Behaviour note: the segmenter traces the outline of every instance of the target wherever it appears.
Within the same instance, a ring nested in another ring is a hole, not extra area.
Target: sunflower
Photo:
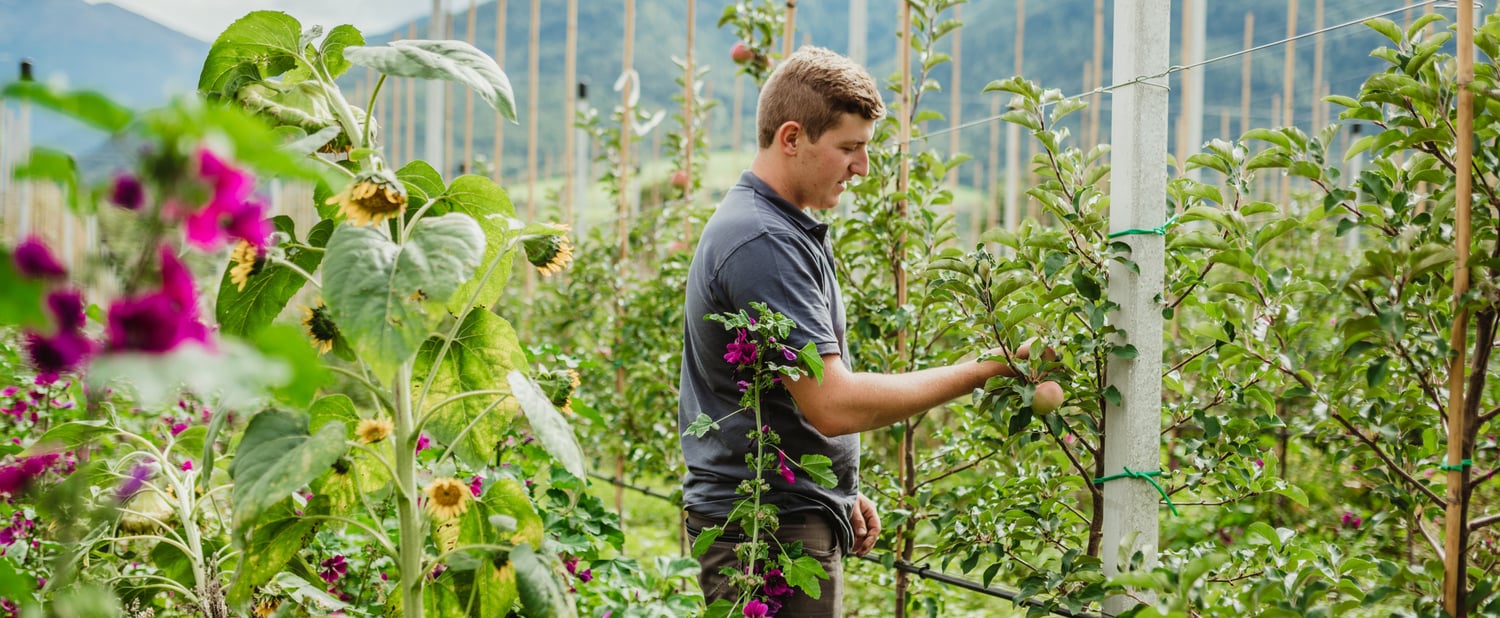
[[[328,199],[325,203],[340,205],[340,211],[351,224],[358,225],[367,225],[378,224],[390,218],[398,216],[404,212],[408,199],[404,186],[389,170],[380,170],[361,174],[340,193]]]
[[[331,350],[340,334],[337,325],[332,319],[329,311],[325,304],[320,303],[316,308],[303,307],[307,314],[302,323],[306,328],[309,335],[317,345],[320,354],[325,354]]]
[[[442,522],[454,519],[466,512],[471,493],[467,485],[455,478],[441,478],[432,482],[425,490],[428,500],[427,509],[434,519]]]
[[[530,235],[523,237],[522,242],[528,260],[544,276],[560,272],[568,267],[573,259],[573,246],[570,239],[563,233]],[[566,226],[559,226],[559,231],[567,232]]]
[[[230,282],[235,285],[239,291],[243,291],[249,278],[258,274],[262,271],[266,262],[266,254],[264,250],[244,240],[239,240],[230,256],[232,265],[229,270]]]
[[[390,433],[393,427],[392,421],[385,419],[362,419],[358,424],[356,431],[356,435],[362,443],[369,444],[379,442],[386,438]]]
[[[565,412],[571,413],[571,398],[581,382],[577,371],[572,369],[542,371],[536,374],[535,379],[545,395],[554,406]]]
[[[280,600],[273,597],[267,597],[256,602],[253,609],[253,616],[256,618],[269,618],[280,605]]]

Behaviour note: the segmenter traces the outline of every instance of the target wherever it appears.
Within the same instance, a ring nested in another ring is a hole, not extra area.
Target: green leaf
[[[309,407],[310,422],[309,429],[312,433],[320,430],[322,426],[330,422],[344,422],[347,431],[352,431],[360,419],[355,404],[351,398],[343,394],[334,394],[316,399]],[[347,439],[352,434],[346,434]]]
[[[505,375],[513,370],[527,368],[527,363],[517,335],[508,321],[488,311],[474,310],[466,315],[440,363],[423,404],[425,414],[444,399],[477,390],[507,390]],[[424,428],[435,438],[453,447],[460,460],[476,468],[483,467],[493,456],[495,447],[513,421],[518,406],[514,399],[503,393],[470,396],[446,405],[435,412]],[[443,343],[442,337],[432,337],[423,343],[417,354],[413,376],[419,380],[427,380]],[[413,392],[419,392],[424,385],[416,382]]]
[[[700,557],[704,555],[715,541],[722,536],[725,530],[722,526],[714,526],[702,529],[693,543],[692,552],[693,557]]]
[[[334,422],[326,424],[314,435],[308,431],[309,418],[306,414],[273,409],[261,412],[252,418],[246,429],[229,470],[234,483],[232,496],[234,506],[233,521],[237,536],[244,533],[270,508],[319,476],[344,454],[346,429],[342,423]]]
[[[511,550],[510,563],[515,567],[517,583],[522,604],[522,615],[533,618],[577,618],[576,610],[566,594],[565,589],[555,575],[555,571],[542,561],[529,544],[524,543]]]
[[[1125,360],[1132,360],[1138,357],[1138,350],[1131,344],[1124,344],[1111,349],[1110,354],[1115,357]]]
[[[302,50],[300,25],[296,19],[284,13],[272,11],[254,11],[236,21],[217,37],[210,49],[200,73],[198,91],[211,95],[230,95],[245,81],[258,81],[279,75],[293,68]]]
[[[490,56],[465,42],[452,40],[396,40],[383,47],[350,47],[344,50],[344,57],[354,64],[371,68],[391,76],[443,79],[460,83],[474,89],[482,99],[507,119],[515,122],[517,118],[511,85],[506,75]]]
[[[827,456],[815,454],[806,454],[801,456],[797,466],[814,482],[824,487],[834,487],[838,486],[838,480],[832,469],[832,460]]]
[[[793,559],[783,555],[780,560],[783,573],[788,585],[798,589],[814,599],[820,598],[821,592],[820,579],[829,579],[829,575],[820,563],[813,557],[804,555]]]
[[[0,288],[6,291],[0,298],[0,325],[11,325],[41,328],[50,322],[44,307],[43,299],[45,292],[45,282],[23,277],[15,268],[15,263],[12,252],[8,249],[0,248]]]
[[[696,418],[692,421],[686,430],[687,433],[701,439],[710,431],[719,429],[721,427],[708,415],[700,412]]]
[[[134,120],[134,114],[130,109],[118,104],[104,95],[94,91],[62,91],[49,84],[32,81],[19,81],[7,84],[0,94],[0,98],[16,99],[30,101],[38,106],[70,117],[87,125],[113,133],[119,133]]]
[[[291,381],[271,388],[277,399],[289,405],[300,407],[308,405],[319,389],[330,381],[331,375],[319,358],[317,351],[311,347],[300,329],[287,325],[273,325],[262,330],[254,336],[253,342],[259,352],[269,359],[279,359],[291,369]]]
[[[408,193],[409,203],[409,211],[412,206],[423,204],[440,196],[446,189],[441,175],[425,161],[417,160],[408,163],[397,171],[397,178],[402,182]]]
[[[436,303],[444,303],[477,266],[484,247],[483,232],[473,219],[454,214],[418,220],[404,245],[393,243],[377,228],[341,224],[332,235],[324,262],[324,296],[341,330],[367,362],[388,372],[415,353],[440,315],[429,315],[423,308],[424,298]]]
[[[1101,295],[1101,286],[1082,268],[1075,268],[1071,276],[1071,282],[1080,295],[1089,300],[1098,300]]]
[[[1309,503],[1307,494],[1298,486],[1291,484],[1287,484],[1286,486],[1275,490],[1274,493],[1280,494],[1289,498],[1303,507],[1307,507]]]
[[[571,428],[538,386],[521,372],[512,370],[507,376],[512,391],[531,424],[534,433],[545,449],[563,465],[565,469],[579,479],[586,478],[586,468],[583,455]]]
[[[30,456],[60,448],[75,449],[90,442],[97,437],[119,432],[116,428],[107,424],[105,419],[66,422],[52,427],[31,446],[21,453],[22,457]]]
[[[76,161],[73,156],[63,151],[36,145],[31,151],[26,161],[14,167],[13,174],[15,179],[34,179],[52,182],[64,187],[64,203],[75,213],[81,210],[78,193],[79,175]]]
[[[485,248],[480,262],[481,271],[462,285],[453,295],[446,306],[451,313],[458,314],[469,308],[466,305],[471,297],[476,297],[478,305],[487,306],[499,300],[512,271],[511,265],[515,255],[514,247],[509,243],[514,236],[509,224],[515,214],[515,209],[507,193],[489,178],[475,175],[465,175],[454,180],[429,211],[434,214],[462,213],[472,217],[479,225],[485,236]],[[489,267],[497,258],[499,262],[493,268]],[[488,270],[488,278],[481,282],[480,277],[486,276]]]
[[[1276,530],[1271,526],[1263,522],[1254,522],[1246,528],[1247,539],[1253,544],[1268,544],[1280,551],[1281,545],[1281,540]],[[1264,540],[1257,543],[1256,538]]]
[[[815,381],[821,383],[824,369],[824,364],[821,356],[818,352],[814,342],[809,341],[804,347],[797,351],[798,358],[800,362],[812,376]]]
[[[365,41],[360,31],[351,25],[344,24],[333,28],[324,38],[318,48],[318,55],[323,65],[332,78],[336,79],[347,71],[351,64],[344,56],[344,50],[350,47],[361,46],[365,45]]]
[[[91,386],[102,388],[114,382],[134,392],[137,405],[147,409],[164,405],[185,388],[207,399],[211,406],[250,410],[262,402],[273,388],[292,383],[292,368],[278,359],[268,358],[244,342],[233,338],[223,338],[213,350],[193,342],[186,343],[165,354],[131,353],[113,353],[94,358],[85,377]]]
[[[544,541],[544,523],[531,500],[525,487],[520,481],[509,478],[500,478],[485,488],[481,500],[493,513],[510,517],[515,521],[515,530],[504,540],[512,544],[530,543],[537,546]],[[493,523],[487,519],[486,526],[493,529]]]
[[[251,535],[251,540],[242,551],[229,593],[229,603],[239,605],[249,602],[253,591],[267,583],[278,573],[312,540],[312,533],[321,521],[307,518],[296,511],[291,501],[281,501],[265,515],[265,524],[256,527]],[[324,497],[318,496],[313,504],[317,504]],[[169,546],[164,542],[158,546]]]

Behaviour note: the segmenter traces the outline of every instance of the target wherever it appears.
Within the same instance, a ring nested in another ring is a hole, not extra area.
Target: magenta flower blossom
[[[585,569],[576,574],[581,584],[582,583],[587,583],[592,580],[592,576],[591,569]]]
[[[743,615],[747,618],[767,618],[769,615],[769,607],[763,602],[757,599],[752,599],[743,607]]]
[[[483,485],[482,478],[476,475],[470,480],[469,487],[471,494],[475,497],[479,497],[481,493]]]
[[[726,345],[727,352],[724,356],[725,361],[734,365],[746,365],[754,362],[757,354],[757,345],[748,339],[748,332],[743,329],[739,329],[735,341]]]
[[[144,203],[144,189],[139,179],[130,174],[120,174],[114,179],[110,195],[111,203],[128,210],[139,210]]]
[[[779,473],[784,481],[789,484],[794,484],[796,478],[792,470],[786,465],[787,458],[784,452],[777,450]]]
[[[0,391],[0,397],[7,397],[5,398],[13,397],[19,390],[17,386],[12,385],[7,387],[2,391]]]
[[[181,422],[170,423],[169,431],[172,437],[176,437],[188,428],[188,424]]]
[[[27,357],[32,366],[44,373],[61,373],[73,371],[94,351],[94,342],[79,331],[63,331],[51,336],[46,336],[36,333],[25,334],[24,346]]]
[[[193,464],[191,460],[184,460],[181,466],[181,470],[185,472],[193,470]]]
[[[60,375],[50,372],[43,372],[34,377],[34,385],[46,387],[50,386],[58,381]],[[33,390],[30,394],[33,399],[40,400],[40,396]]]
[[[424,434],[420,434],[414,452],[419,453],[429,448],[430,448],[430,439]]]
[[[59,331],[73,331],[82,329],[85,322],[85,305],[81,291],[74,289],[60,289],[48,293],[46,300],[47,307],[54,318]]]
[[[796,351],[789,347],[783,347],[782,350],[783,357],[788,361],[796,361],[798,357]]]
[[[152,353],[166,353],[186,341],[208,342],[208,328],[199,320],[199,310],[190,272],[177,259],[168,246],[163,245],[160,250],[162,287],[158,291],[116,300],[110,305],[107,322],[108,348],[113,351],[138,351]]]
[[[320,567],[319,575],[326,583],[331,585],[337,582],[341,577],[347,573],[347,564],[345,558],[341,555],[336,555],[333,557],[325,560],[320,563]]]
[[[222,247],[232,238],[242,239],[258,248],[264,247],[271,232],[271,226],[264,218],[265,206],[251,198],[253,179],[248,173],[233,167],[219,158],[210,149],[202,148],[199,152],[199,170],[201,178],[209,183],[213,192],[208,203],[184,217],[186,236],[189,243],[205,251],[211,251]]]
[[[793,591],[787,583],[781,569],[772,569],[765,574],[765,582],[762,589],[765,594],[772,597],[781,597],[790,595]]]
[[[1358,515],[1350,511],[1346,511],[1342,516],[1341,520],[1343,527],[1356,529],[1360,527],[1362,523],[1362,518]]]
[[[37,235],[31,235],[16,246],[12,257],[17,270],[22,276],[32,279],[49,279],[66,277],[66,270],[43,241]]]

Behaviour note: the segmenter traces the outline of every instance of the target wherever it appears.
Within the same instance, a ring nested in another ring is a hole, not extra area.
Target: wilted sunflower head
[[[229,270],[230,282],[235,285],[239,291],[243,291],[248,280],[262,271],[266,262],[266,250],[241,239],[233,249],[230,257],[232,265]]]
[[[273,597],[268,597],[257,600],[252,611],[255,618],[269,618],[280,605],[280,599]]]
[[[524,236],[521,241],[528,260],[544,276],[560,272],[568,267],[573,259],[573,246],[570,239],[564,234],[540,234]],[[565,232],[567,227],[559,228]]]
[[[539,372],[535,375],[535,380],[553,405],[566,412],[571,412],[571,398],[580,382],[578,373],[572,369]]]
[[[434,519],[440,522],[444,522],[456,518],[466,512],[471,493],[467,485],[455,478],[440,478],[433,481],[425,490],[428,500],[427,509]]]
[[[383,419],[362,419],[357,426],[356,433],[358,438],[362,443],[369,444],[379,442],[385,439],[391,432],[393,425],[391,420]]]
[[[310,336],[318,347],[320,354],[325,354],[332,349],[339,334],[339,330],[332,318],[329,310],[324,304],[320,303],[314,308],[302,307],[306,312],[306,316],[302,322]]]
[[[328,199],[326,204],[338,204],[341,212],[349,222],[355,225],[366,225],[379,224],[387,219],[399,216],[405,210],[408,200],[405,188],[391,171],[383,169],[375,171],[362,173],[340,193]]]

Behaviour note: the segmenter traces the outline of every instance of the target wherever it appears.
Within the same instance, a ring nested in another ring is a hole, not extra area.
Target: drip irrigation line
[[[895,559],[891,565],[887,567],[941,583],[978,593],[1015,602],[1021,596],[1019,592],[987,586],[981,583],[945,574],[924,565],[920,566]],[[667,501],[680,506],[680,499],[649,489],[631,485],[615,477],[589,472],[589,477],[660,500]],[[1047,609],[1052,615],[1079,618],[1103,618],[1097,614],[1071,612],[1065,609]],[[1030,607],[1046,608],[1045,603],[1029,598],[1018,603]],[[883,559],[868,555],[855,557],[883,566],[887,566]]]
[[[1335,25],[1285,38],[1187,65],[1173,65],[1163,72],[1157,74],[1137,77],[1127,81],[1099,87],[1066,98],[1079,98],[1112,92],[1117,89],[1132,85],[1146,85],[1169,89],[1166,85],[1151,83],[1152,81],[1191,69],[1205,66],[1302,39],[1361,24],[1369,20],[1387,16],[1428,5],[1436,5],[1436,8],[1456,8],[1457,3],[1450,0],[1425,0],[1418,3],[1385,11]],[[934,131],[912,138],[912,141],[923,140],[982,125],[1002,118],[1004,114],[999,114]],[[1473,0],[1476,7],[1482,7],[1482,0]]]
[[[1020,593],[997,588],[987,587],[979,583],[951,576],[940,572],[932,571],[929,567],[915,565],[897,560],[890,568],[975,592],[1016,602]],[[1081,612],[1074,613],[1064,609],[1047,608],[1052,615],[1080,618],[1103,618],[1099,615]],[[1046,607],[1045,603],[1029,598],[1019,603],[1030,607]],[[866,561],[885,566],[881,558],[870,555],[858,556]]]

